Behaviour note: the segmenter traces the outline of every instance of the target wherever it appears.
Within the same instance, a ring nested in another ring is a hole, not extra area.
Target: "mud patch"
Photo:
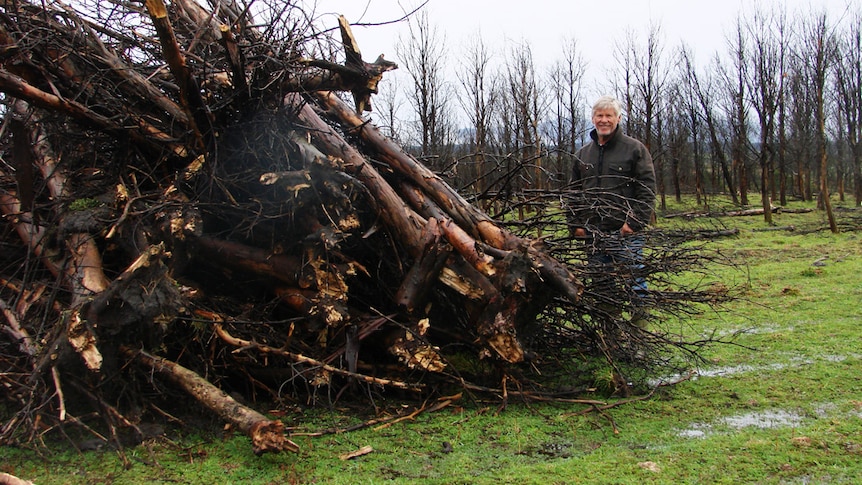
[[[795,330],[795,326],[783,326],[776,324],[761,324],[756,326],[741,328],[723,330],[714,334],[703,333],[703,337],[712,337],[716,336],[723,337],[731,337],[743,335],[759,335],[783,332],[791,332]]]
[[[699,369],[693,372],[692,380],[709,377],[727,377],[735,375],[753,372],[770,371],[779,371],[791,366],[788,364],[775,363],[766,365],[749,365],[745,364],[741,365],[720,367],[708,369]],[[648,382],[651,387],[657,386],[663,383],[679,381],[684,376],[681,374],[675,374],[657,379],[653,379]],[[811,362],[803,362],[803,364],[807,364]]]
[[[571,443],[550,443],[544,443],[537,447],[529,447],[519,452],[517,454],[528,456],[542,456],[548,458],[571,458],[573,455],[573,447]]]

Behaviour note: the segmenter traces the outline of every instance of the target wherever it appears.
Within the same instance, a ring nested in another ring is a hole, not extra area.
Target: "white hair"
[[[619,100],[610,95],[606,95],[599,98],[594,104],[592,108],[592,113],[594,114],[600,110],[611,109],[619,117],[622,113],[622,106]]]

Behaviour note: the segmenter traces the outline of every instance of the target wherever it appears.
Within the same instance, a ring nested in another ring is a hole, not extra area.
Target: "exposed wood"
[[[340,455],[340,459],[344,461],[352,459],[372,453],[374,451],[372,446],[366,445],[354,451]]]
[[[21,479],[13,475],[6,473],[0,472],[0,485],[33,485],[33,482],[26,480]]]
[[[424,386],[418,385],[413,385],[395,380],[377,378],[347,371],[329,365],[317,360],[309,358],[300,354],[293,353],[233,337],[223,328],[221,324],[215,323],[214,329],[218,336],[227,343],[241,349],[254,349],[264,353],[274,354],[284,356],[300,364],[307,364],[321,369],[324,371],[358,380],[367,383],[398,388],[402,389],[415,390],[421,389]]]
[[[401,149],[391,139],[384,137],[375,126],[367,123],[349,109],[334,93],[316,93],[319,100],[346,125],[350,127],[365,142],[372,146],[387,163],[422,189],[425,194],[430,197],[463,229],[477,239],[493,247],[503,250],[525,250],[533,266],[548,283],[572,302],[578,302],[583,291],[583,285],[564,265],[542,253],[534,242],[528,242],[514,236],[468,202],[435,174]]]
[[[147,353],[143,351],[125,348],[124,352],[127,356],[161,374],[165,375],[182,388],[198,401],[251,437],[254,453],[258,455],[269,452],[291,451],[299,453],[299,447],[285,436],[284,424],[280,421],[272,420],[240,403],[223,391],[215,387],[196,373],[176,363]]]
[[[163,0],[146,0],[145,4],[161,41],[165,59],[180,88],[180,96],[189,115],[189,119],[194,120],[193,130],[202,150],[209,151],[214,147],[214,143],[211,122],[206,106],[202,98],[199,85],[186,64],[185,58],[182,54],[168,16],[167,8]]]
[[[440,229],[454,249],[471,265],[487,277],[495,276],[494,258],[486,254],[481,245],[456,224],[435,204],[420,191],[413,186],[402,185],[402,193],[407,201],[416,207],[422,213],[439,222]]]
[[[423,229],[422,248],[421,254],[410,268],[396,294],[395,301],[409,313],[412,314],[424,306],[425,298],[434,282],[438,279],[451,251],[451,247],[443,241],[439,223],[432,217]]]

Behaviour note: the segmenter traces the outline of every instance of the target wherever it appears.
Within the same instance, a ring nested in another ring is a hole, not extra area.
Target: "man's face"
[[[601,141],[606,141],[613,134],[621,120],[621,115],[616,115],[613,109],[597,109],[592,116],[592,121],[595,127],[600,140]]]

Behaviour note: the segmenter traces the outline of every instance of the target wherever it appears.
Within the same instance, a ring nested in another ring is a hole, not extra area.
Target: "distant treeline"
[[[697,64],[688,45],[666,46],[659,26],[651,26],[644,38],[629,34],[613,53],[616,67],[602,88],[620,98],[626,109],[622,128],[650,147],[659,177],[660,204],[664,205],[667,196],[679,198],[682,193],[727,193],[739,204],[786,204],[788,198],[813,199],[822,191],[862,203],[862,29],[862,9],[858,7],[840,19],[831,18],[824,10],[793,16],[777,9],[764,11],[762,5],[740,15],[728,36],[727,53]],[[479,40],[459,52],[451,52],[427,17],[420,14],[413,19],[412,36],[398,43],[399,78],[410,82],[383,84],[374,104],[377,119],[390,133],[463,192],[482,198],[486,192],[519,194],[524,189],[565,189],[574,152],[587,140],[592,87],[587,85],[585,62],[576,42],[563,46],[563,56],[548,69],[536,65],[529,43],[508,46],[501,55]],[[460,65],[451,79],[449,66]]]

